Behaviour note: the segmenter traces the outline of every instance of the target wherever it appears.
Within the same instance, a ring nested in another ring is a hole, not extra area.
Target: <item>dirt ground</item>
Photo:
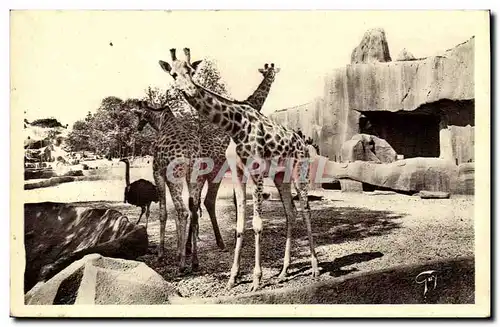
[[[262,236],[262,289],[267,290],[279,288],[301,286],[318,281],[330,281],[342,276],[359,274],[404,265],[424,264],[435,260],[474,256],[474,213],[473,196],[455,196],[450,199],[427,200],[405,195],[367,192],[360,194],[321,190],[310,193],[324,197],[321,201],[311,202],[313,233],[322,274],[314,281],[310,274],[310,257],[305,226],[299,217],[293,231],[295,240],[288,280],[279,284],[277,279],[283,260],[286,229],[282,206],[274,188],[266,187],[272,197],[264,202],[264,230]],[[200,223],[199,260],[201,269],[181,278],[176,276],[175,249],[175,230],[173,205],[167,195],[168,214],[166,242],[166,260],[160,264],[155,261],[156,249],[159,239],[158,204],[153,204],[148,228],[150,253],[137,259],[145,262],[168,281],[176,285],[184,297],[211,297],[241,294],[250,291],[254,259],[254,239],[250,218],[247,222],[244,236],[239,283],[230,292],[225,289],[233,258],[235,215],[232,200],[232,184],[226,180],[221,187],[217,202],[218,223],[228,251],[223,252],[218,249],[207,212],[204,208]],[[122,212],[135,222],[140,212],[140,208],[123,203],[124,180],[99,180],[101,181],[67,183],[52,187],[25,191],[25,202],[52,201],[78,203],[82,205],[96,207],[109,206]],[[247,218],[252,214],[251,186],[248,187]],[[131,171],[132,180],[142,177],[151,180],[148,173]]]

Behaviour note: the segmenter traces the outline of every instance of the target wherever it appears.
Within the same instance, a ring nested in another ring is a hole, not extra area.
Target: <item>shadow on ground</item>
[[[311,204],[311,213],[314,239],[317,246],[335,244],[362,239],[367,237],[383,235],[390,232],[401,224],[398,220],[403,217],[388,211],[377,211],[358,208]],[[226,205],[219,213],[219,217],[226,217],[218,221],[228,251],[222,252],[216,247],[213,234],[209,220],[205,217],[201,219],[203,241],[199,243],[199,251],[200,271],[192,272],[192,276],[209,275],[223,283],[227,282],[228,275],[233,261],[235,215],[231,205]],[[266,201],[264,209],[264,228],[261,240],[262,247],[261,260],[263,268],[270,268],[278,273],[282,266],[286,239],[286,223],[282,206],[279,201]],[[294,226],[294,245],[292,249],[292,262],[290,266],[288,280],[310,274],[310,254],[305,224],[300,215]],[[378,252],[357,253],[337,259],[330,263],[321,263],[322,273],[327,273],[333,276],[341,276],[357,270],[355,269],[342,270],[341,268],[356,263],[370,260],[384,256],[379,251]],[[241,256],[241,270],[244,275],[250,272],[254,264],[254,238],[251,219],[253,208],[250,203],[247,207],[247,219]],[[168,281],[181,281],[176,275],[176,262],[174,256],[169,255],[161,262],[156,262],[156,244],[150,244],[150,254],[139,258],[158,272]],[[174,233],[167,233],[166,238],[167,253],[172,253],[175,246]],[[249,275],[239,283],[247,283]]]
[[[201,302],[208,303],[255,304],[474,304],[475,284],[474,279],[475,275],[473,258],[459,258],[461,259],[439,261],[423,265],[405,266],[348,277],[330,280],[295,289],[285,289],[259,292],[254,294],[246,294],[234,297],[227,297],[215,299],[205,299]],[[429,290],[424,297],[424,284],[416,283],[416,275],[429,270],[436,270],[437,280],[435,290],[432,282],[428,284]]]

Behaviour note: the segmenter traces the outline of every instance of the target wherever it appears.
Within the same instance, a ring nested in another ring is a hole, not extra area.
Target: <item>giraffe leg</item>
[[[179,267],[179,274],[184,274],[186,269],[186,254],[187,228],[187,222],[189,217],[189,213],[186,207],[182,197],[183,184],[182,183],[170,181],[167,178],[167,185],[170,191],[173,203],[177,213],[176,221],[177,243],[177,256]]]
[[[166,201],[166,186],[165,188],[166,179],[162,172],[154,168],[153,174],[155,182],[157,187],[159,198],[159,209],[160,231],[160,239],[157,252],[158,258],[159,259],[163,258],[164,254],[164,248],[165,226],[167,218]]]
[[[277,176],[274,181],[279,193],[284,209],[286,219],[287,229],[285,249],[284,257],[283,262],[283,267],[281,272],[278,276],[279,280],[283,280],[287,277],[287,272],[291,259],[291,250],[293,239],[293,224],[295,220],[295,210],[293,204],[291,193],[291,183],[283,183],[282,176]]]
[[[259,287],[260,281],[262,276],[261,261],[261,255],[260,244],[261,234],[263,227],[262,218],[263,186],[263,177],[259,175],[260,176],[252,176],[255,186],[253,194],[253,205],[254,209],[252,222],[252,226],[254,231],[255,243],[255,264],[253,274],[253,282],[251,291],[256,291]]]
[[[299,177],[299,179],[294,179],[295,188],[299,196],[299,200],[303,219],[306,225],[309,244],[311,254],[312,276],[315,277],[319,276],[318,262],[317,255],[316,255],[314,242],[312,234],[311,219],[310,209],[308,201],[308,181],[303,179]]]
[[[147,231],[149,216],[150,218],[150,209],[151,203],[150,201],[147,205],[146,210],[146,224],[145,226]]]
[[[215,208],[216,204],[216,200],[220,184],[221,183],[212,183],[209,179],[207,193],[205,197],[204,204],[208,212],[212,225],[216,240],[217,245],[221,250],[225,251],[225,245],[223,241],[217,221]]]
[[[191,265],[193,270],[199,270],[199,262],[197,254],[197,242],[198,238],[197,231],[199,230],[198,213],[200,203],[201,193],[205,180],[203,177],[199,177],[196,183],[189,184],[189,192],[190,196],[189,198],[190,220],[190,225],[188,231],[192,244],[192,251],[191,255],[192,257]]]
[[[237,276],[238,276],[240,263],[240,258],[242,246],[244,230],[246,218],[246,185],[243,180],[243,171],[237,167],[238,178],[234,190],[237,206],[236,237],[236,243],[235,247],[233,264],[231,270],[230,277],[227,286],[228,289],[230,289],[235,285]]]
[[[136,225],[139,224],[140,221],[142,217],[146,210],[146,207],[145,206],[141,206],[141,212],[139,217],[136,223]]]

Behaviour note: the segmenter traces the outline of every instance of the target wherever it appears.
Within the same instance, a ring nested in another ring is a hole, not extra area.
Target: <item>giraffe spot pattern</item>
[[[239,123],[241,123],[242,119],[242,114],[238,112],[236,112],[234,118],[235,121]]]
[[[219,124],[221,120],[221,115],[218,113],[217,112],[214,116],[213,121],[215,124]]]

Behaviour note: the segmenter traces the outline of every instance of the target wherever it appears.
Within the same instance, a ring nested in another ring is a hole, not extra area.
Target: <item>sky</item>
[[[352,50],[359,44],[365,31],[371,28],[381,28],[385,31],[393,61],[404,47],[417,58],[439,54],[474,36],[476,20],[470,19],[471,12],[459,11],[374,11],[368,12],[354,11],[134,11],[13,11],[11,15],[11,110],[24,110],[29,121],[40,118],[55,117],[62,123],[71,125],[84,117],[88,111],[95,112],[104,96],[116,96],[121,98],[142,97],[147,86],[167,88],[174,80],[159,67],[158,60],[170,61],[169,48],[178,48],[178,56],[182,56],[182,48],[190,47],[193,61],[205,57],[215,60],[232,97],[239,100],[246,99],[262,80],[258,71],[264,64],[273,62],[280,70],[263,109],[264,114],[309,102],[322,94],[324,77],[334,69],[349,64]]]

